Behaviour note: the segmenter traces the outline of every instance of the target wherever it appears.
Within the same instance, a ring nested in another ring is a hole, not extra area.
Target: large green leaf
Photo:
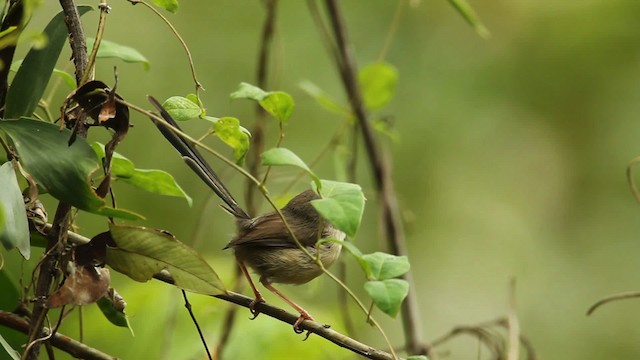
[[[45,29],[44,33],[48,39],[46,47],[42,48],[33,48],[27,54],[14,78],[7,94],[5,113],[5,118],[10,119],[14,119],[23,116],[31,116],[44,92],[63,46],[67,38],[67,27],[64,21],[64,14],[60,12],[52,19]],[[81,15],[92,9],[90,6],[80,5],[77,10]]]
[[[399,279],[389,279],[381,281],[369,281],[364,284],[365,289],[379,309],[391,317],[395,317],[399,311],[402,302],[407,295],[408,294],[409,286],[406,281]]]
[[[406,256],[397,256],[381,252],[375,252],[375,253],[363,255],[363,257],[369,265],[371,269],[371,276],[370,280],[384,280],[394,278],[402,275],[409,271],[410,265]]]
[[[162,195],[180,197],[184,198],[191,207],[192,199],[188,195],[178,184],[173,176],[165,171],[154,169],[139,169],[127,158],[114,151],[112,159],[111,175],[117,179],[143,190]],[[91,146],[100,159],[104,158],[105,154],[104,145],[95,141]]]
[[[104,39],[100,41],[100,46],[96,55],[97,58],[116,58],[129,63],[142,63],[146,71],[151,67],[148,59],[137,50],[131,47],[118,44]],[[87,47],[90,51],[93,47],[95,39],[91,38],[87,38]]]
[[[59,127],[53,124],[30,119],[0,121],[0,130],[6,133],[11,139],[18,153],[22,165],[52,196],[82,210],[97,214],[134,220],[142,218],[140,215],[124,210],[108,207],[103,199],[98,197],[90,185],[90,177],[92,173],[99,169],[98,160],[94,152],[84,139],[79,138],[69,147],[68,142],[71,132],[67,129],[60,131]]]
[[[174,120],[179,121],[185,121],[197,118],[201,115],[203,111],[199,105],[191,100],[187,98],[179,96],[172,96],[166,100],[162,105],[165,110],[169,113]]]
[[[110,230],[113,240],[117,244],[116,248],[111,247],[107,248],[107,263],[115,270],[125,274],[137,281],[145,282],[151,279],[153,275],[166,268],[173,277],[177,287],[190,291],[210,295],[221,294],[226,292],[223,284],[216,273],[198,253],[169,234],[160,230],[141,227],[111,225]]]
[[[343,231],[349,236],[353,237],[357,232],[363,214],[365,198],[360,186],[355,184],[325,180],[320,180],[322,184],[321,191],[322,199],[314,200],[311,203],[320,214],[337,228]]]
[[[24,258],[28,260],[30,257],[30,242],[29,229],[23,197],[18,184],[14,168],[11,162],[7,162],[0,167],[0,197],[0,206],[4,220],[0,225],[0,240],[8,251],[16,246]]]

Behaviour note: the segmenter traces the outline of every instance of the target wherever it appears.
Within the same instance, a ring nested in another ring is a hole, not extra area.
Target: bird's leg
[[[264,303],[265,301],[262,295],[253,282],[246,267],[242,261],[236,257],[237,261],[249,284],[252,289],[255,296],[255,299],[249,304],[249,308],[253,316],[252,320],[258,316],[260,312],[255,310],[255,305],[259,303]]]
[[[314,320],[308,312],[300,306],[285,296],[275,288],[271,284],[268,280],[261,276],[260,282],[269,290],[286,302],[296,310],[300,313],[300,317],[296,321],[293,326],[294,331],[297,333],[301,333],[304,331],[299,329],[299,325],[306,320]],[[310,330],[306,335],[305,340],[310,334]]]

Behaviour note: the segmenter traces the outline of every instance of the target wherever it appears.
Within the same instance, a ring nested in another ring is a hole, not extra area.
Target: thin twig
[[[48,341],[51,345],[71,355],[76,358],[98,360],[112,360],[116,358],[84,344],[60,333],[56,333]],[[25,334],[29,334],[29,322],[12,313],[0,310],[0,324]],[[48,335],[49,330],[45,329],[45,335]]]
[[[507,325],[508,335],[507,360],[519,360],[520,336],[520,327],[516,311],[516,283],[515,278],[512,278],[509,285]]]
[[[600,307],[610,302],[627,299],[640,298],[640,291],[631,291],[629,292],[624,292],[608,296],[598,301],[594,305],[590,306],[587,312],[587,316],[591,315],[596,310]]]
[[[408,0],[398,0],[396,10],[394,14],[393,19],[386,36],[383,47],[378,57],[378,61],[381,62],[385,59],[391,44],[394,38],[401,21],[404,10],[408,4]]]
[[[99,5],[100,13],[99,21],[97,30],[92,50],[89,57],[86,70],[82,77],[81,83],[83,84],[89,80],[94,78],[95,70],[95,62],[97,55],[104,33],[106,21],[107,14],[109,13],[110,8],[106,1],[102,0]]]
[[[166,17],[151,5],[146,2],[142,0],[126,0],[135,5],[139,3],[144,5],[152,11],[165,22],[174,34],[181,44],[187,55],[191,72],[192,78],[195,84],[195,94],[199,99],[199,93],[200,89],[205,90],[201,84],[198,80],[196,75],[195,66],[192,57],[191,53],[186,43],[181,36],[177,30]]]
[[[358,81],[355,63],[350,42],[348,40],[343,18],[335,0],[324,0],[332,27],[339,55],[338,68],[352,109],[362,133],[377,191],[381,199],[382,213],[382,222],[385,228],[386,238],[391,252],[396,255],[407,255],[406,244],[397,202],[388,165],[384,161],[380,148],[376,142],[373,130],[364,107]],[[402,276],[410,285],[409,292],[402,305],[402,316],[405,335],[407,343],[405,347],[410,354],[426,354],[428,346],[423,343],[423,336],[420,320],[421,318],[414,285],[410,271]]]
[[[202,331],[192,310],[192,307],[189,301],[185,290],[181,290],[185,303],[185,307],[187,310],[196,328],[203,345],[209,360],[212,360],[212,357],[206,342],[206,340]]]

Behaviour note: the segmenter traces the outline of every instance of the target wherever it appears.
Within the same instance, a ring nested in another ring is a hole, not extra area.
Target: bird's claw
[[[296,321],[293,326],[293,329],[296,334],[301,334],[305,331],[299,327],[303,321],[308,320],[313,320],[313,318],[307,314],[301,314],[299,318]],[[306,341],[309,337],[312,331],[308,330],[303,340],[304,341]]]
[[[255,299],[249,304],[249,309],[253,317],[250,318],[250,320],[254,320],[260,313],[260,311],[255,309],[255,306],[259,303],[265,303],[265,300],[261,297],[259,297]]]

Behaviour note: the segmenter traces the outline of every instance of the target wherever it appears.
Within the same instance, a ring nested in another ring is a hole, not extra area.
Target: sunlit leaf
[[[233,117],[228,117],[216,118],[208,116],[204,118],[213,124],[214,135],[233,149],[236,163],[242,164],[249,149],[250,143],[250,133],[245,128],[241,127],[238,119]]]
[[[30,242],[29,227],[23,197],[16,176],[15,170],[11,162],[5,162],[0,168],[0,198],[0,206],[2,214],[2,220],[0,224],[0,240],[8,251],[16,246],[24,258],[28,260],[30,257]]]
[[[162,170],[150,169],[138,169],[129,159],[118,153],[113,152],[111,176],[117,179],[143,190],[161,195],[179,197],[184,198],[191,207],[193,199],[181,188],[172,175]],[[94,141],[91,146],[99,158],[104,158],[105,154],[104,145]]]
[[[409,271],[410,265],[407,256],[396,256],[391,254],[380,252],[375,252],[375,253],[363,255],[363,259],[368,263],[371,269],[371,276],[370,280],[382,280],[391,279],[402,275]]]
[[[31,116],[44,92],[63,46],[67,40],[68,34],[68,30],[64,20],[64,13],[60,12],[52,19],[45,29],[44,33],[48,39],[47,46],[43,48],[30,50],[23,61],[12,82],[7,94],[5,113],[4,114],[6,119],[14,119],[24,116]],[[92,9],[90,6],[80,5],[76,7],[81,15]]]
[[[321,191],[322,199],[314,200],[311,202],[314,207],[320,214],[337,228],[343,231],[349,236],[353,237],[357,232],[363,215],[365,198],[360,186],[355,184],[325,180],[320,180],[322,184]]]
[[[319,179],[307,165],[303,160],[298,157],[295,153],[288,149],[284,148],[273,148],[261,153],[262,165],[269,166],[277,166],[288,165],[297,167],[307,172],[312,178],[317,188],[321,188],[322,186]]]
[[[376,62],[363,67],[360,71],[358,77],[362,93],[363,100],[366,107],[371,110],[377,110],[388,104],[395,94],[398,77],[398,72],[392,65],[382,62]]]
[[[159,230],[141,227],[111,225],[110,230],[113,239],[117,245],[117,249],[112,247],[107,248],[107,264],[115,270],[125,274],[137,281],[145,282],[151,279],[153,275],[166,268],[173,277],[177,287],[190,291],[210,295],[221,294],[226,292],[223,284],[216,273],[201,256],[198,252],[185,245],[171,235]]]
[[[197,118],[202,114],[202,109],[195,103],[189,99],[184,97],[178,96],[172,96],[166,100],[162,105],[165,110],[172,116],[174,120],[179,121],[185,121]]]
[[[364,284],[364,288],[372,299],[375,305],[382,311],[391,317],[395,317],[398,313],[403,300],[404,300],[408,293],[409,285],[406,281],[399,279],[389,279],[381,281],[369,281]]]
[[[100,46],[96,55],[99,58],[116,58],[125,62],[132,63],[141,63],[147,71],[150,67],[150,63],[146,57],[137,50],[131,47],[119,44],[103,39],[100,42]],[[95,40],[94,38],[86,38],[87,48],[90,52],[93,47]]]
[[[176,13],[178,11],[179,7],[179,2],[176,0],[152,0],[154,4],[172,13]]]
[[[488,29],[482,24],[474,10],[468,3],[466,0],[449,0],[450,3],[467,22],[471,25],[478,35],[484,39],[488,39],[491,35]]]
[[[258,102],[262,108],[268,112],[281,122],[287,122],[294,108],[295,104],[291,96],[285,92],[277,91],[267,92],[253,85],[244,82],[239,85],[239,89],[230,95],[231,99],[250,99]]]
[[[6,133],[11,139],[20,157],[20,161],[24,168],[54,197],[82,210],[105,216],[110,216],[134,220],[143,218],[139,215],[125,210],[112,208],[106,205],[104,200],[96,195],[89,182],[91,174],[100,168],[98,160],[94,152],[84,139],[79,138],[69,147],[68,142],[71,132],[65,129],[60,131],[59,127],[53,124],[31,119],[0,121],[0,130]]]

